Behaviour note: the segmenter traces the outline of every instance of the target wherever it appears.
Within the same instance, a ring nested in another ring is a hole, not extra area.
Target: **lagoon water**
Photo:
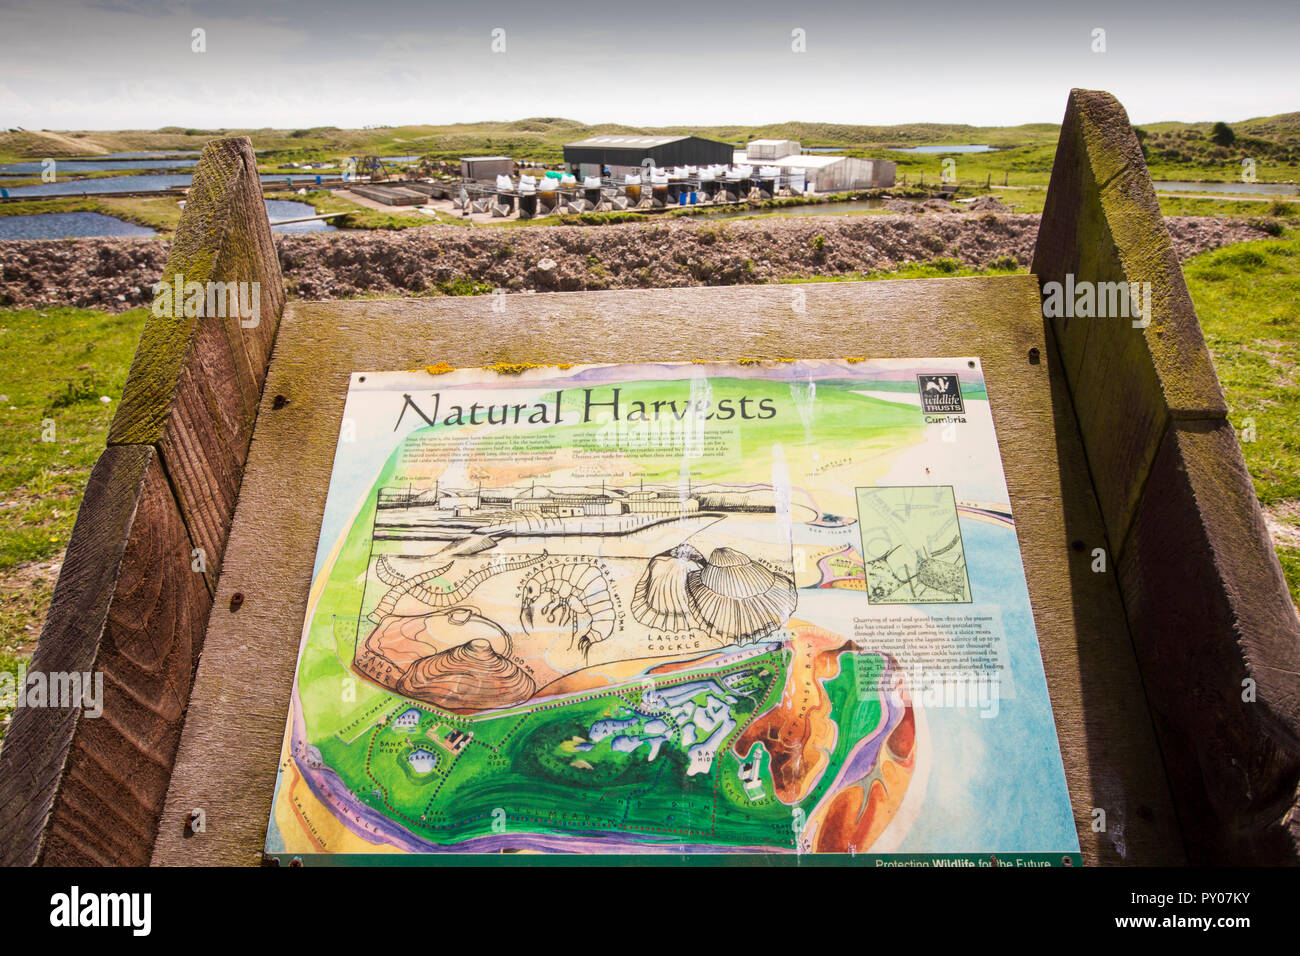
[[[0,216],[0,240],[11,239],[21,240],[96,237],[137,237],[158,235],[154,230],[99,213],[81,211],[71,212]],[[309,204],[278,200],[265,200],[269,220],[289,219],[315,215],[315,208]],[[337,231],[336,227],[324,221],[311,221],[272,227],[275,232],[295,233],[323,231]]]
[[[28,186],[7,187],[10,196],[38,196],[71,195],[162,190],[190,184],[192,176],[187,174],[163,174],[128,176],[37,184]],[[314,182],[318,174],[264,174],[260,177],[263,182],[283,182],[288,179],[295,183]]]
[[[281,200],[265,200],[268,217],[273,224],[278,220],[297,218],[316,215],[316,209],[310,204]],[[316,220],[316,221],[292,223],[281,225],[271,225],[274,232],[293,233],[337,231],[337,228],[326,221]]]
[[[1222,182],[1159,181],[1154,181],[1156,191],[1211,193],[1224,193],[1291,196],[1300,195],[1300,185],[1284,183],[1251,183],[1234,181]]]
[[[136,160],[55,160],[55,172],[59,175],[66,173],[77,173],[145,168],[152,169],[176,168],[181,169],[193,168],[196,164],[196,159],[142,159]],[[0,165],[0,174],[33,176],[41,174],[44,167],[42,161],[29,161]]]
[[[72,159],[92,161],[127,159],[170,158],[191,156],[198,157],[201,151],[196,150],[156,150],[154,151],[132,152],[121,152],[109,153],[98,156],[74,157]]]
[[[974,153],[996,151],[996,148],[989,145],[965,144],[958,145],[926,145],[897,150],[897,152],[934,154],[941,153]]]
[[[0,239],[45,239],[113,236],[156,236],[155,230],[95,212],[67,212],[9,216],[0,216]]]

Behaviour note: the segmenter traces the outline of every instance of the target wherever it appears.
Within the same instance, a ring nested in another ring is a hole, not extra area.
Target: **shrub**
[[[1210,139],[1219,146],[1230,146],[1235,142],[1236,138],[1235,132],[1225,123],[1220,121],[1214,124]]]

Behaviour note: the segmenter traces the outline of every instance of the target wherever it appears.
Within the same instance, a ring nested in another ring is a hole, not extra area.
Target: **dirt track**
[[[290,296],[305,299],[441,294],[498,288],[541,291],[761,283],[783,279],[853,274],[945,257],[979,268],[1011,256],[1023,267],[1031,261],[1039,217],[972,212],[960,214],[824,215],[710,222],[676,220],[659,223],[584,227],[528,227],[509,229],[437,225],[401,231],[298,234],[275,237]],[[82,306],[121,310],[152,302],[150,287],[166,265],[166,240],[105,238],[0,242],[0,306]],[[1180,260],[1207,249],[1266,235],[1260,228],[1238,218],[1183,217],[1166,219]]]

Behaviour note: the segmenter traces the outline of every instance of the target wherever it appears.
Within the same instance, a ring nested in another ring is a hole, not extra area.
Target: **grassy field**
[[[13,672],[19,659],[28,657],[33,650],[89,473],[102,450],[117,398],[121,393],[145,315],[143,310],[114,315],[90,309],[0,310],[0,352],[5,358],[0,380],[0,671]]]
[[[146,314],[143,309],[113,315],[89,309],[0,310],[0,346],[6,359],[0,389],[0,670],[12,670],[34,647],[85,482],[100,452]],[[1281,238],[1238,244],[1193,258],[1184,265],[1188,282],[1231,407],[1230,419],[1245,439],[1241,445],[1258,494],[1278,541],[1278,552],[1294,599],[1300,601],[1300,375],[1300,319],[1293,304],[1300,299],[1300,238],[1290,231]],[[1022,270],[1009,260],[987,270],[971,270],[949,259],[938,259],[890,272],[875,272],[846,278],[884,279],[1008,273]]]
[[[1300,241],[1293,231],[1283,238],[1238,244],[1195,257],[1185,264],[1185,271],[1201,323],[1230,405],[1230,419],[1244,439],[1243,451],[1257,494],[1280,542],[1278,551],[1293,597],[1300,603],[1300,315],[1295,307],[1300,298]]]

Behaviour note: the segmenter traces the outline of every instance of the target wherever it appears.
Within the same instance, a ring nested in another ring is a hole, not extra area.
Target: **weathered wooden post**
[[[147,864],[176,751],[269,359],[285,299],[251,144],[240,137],[208,144],[198,164],[162,280],[187,300],[197,287],[196,316],[177,299],[173,313],[148,318],[105,449],[91,475],[32,666],[35,673],[104,673],[103,715],[90,720],[77,709],[22,707],[16,711],[0,757],[0,862],[7,864]],[[257,292],[257,325],[226,308],[224,317],[207,314],[212,283],[236,283],[216,296]]]
[[[1050,320],[1078,420],[1148,699],[1190,860],[1197,863],[1295,863],[1300,839],[1296,786],[1300,776],[1300,626],[1243,460],[1237,437],[1137,140],[1122,106],[1107,93],[1074,90],[1065,114],[1032,268],[1043,286],[1120,283],[1149,303],[1149,315],[1138,321],[1057,316]]]

